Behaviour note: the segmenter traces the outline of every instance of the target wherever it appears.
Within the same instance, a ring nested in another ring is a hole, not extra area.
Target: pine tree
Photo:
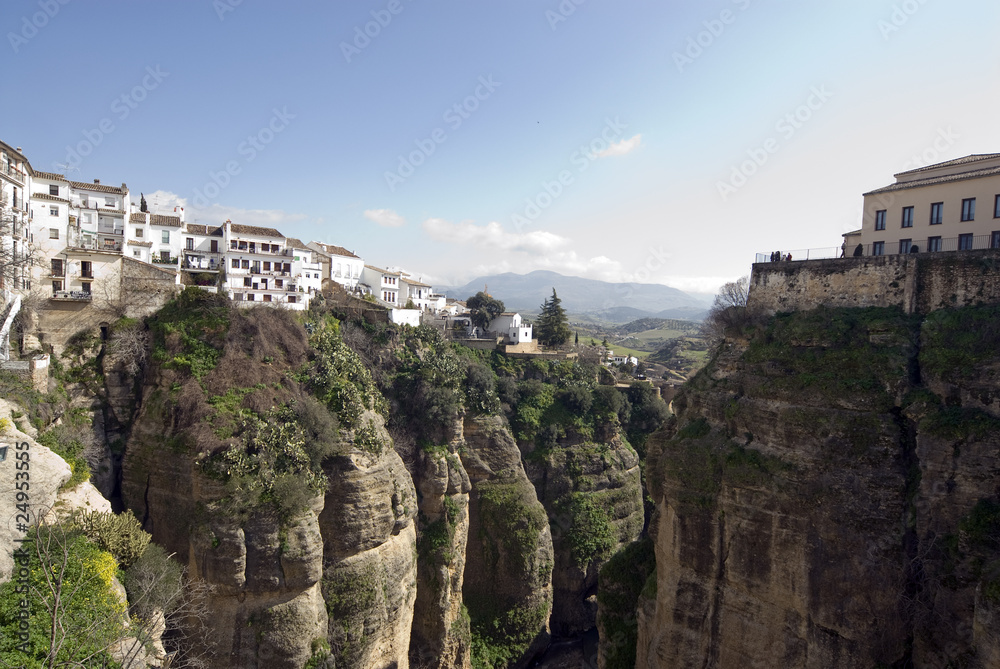
[[[578,330],[575,334],[575,338],[574,342],[575,346],[579,346],[579,335]]]
[[[549,346],[561,346],[568,342],[572,334],[568,326],[568,319],[554,288],[553,289],[552,297],[546,300],[541,307],[541,313],[538,319],[537,329],[537,338],[542,345]]]
[[[141,192],[140,208],[140,212],[144,213],[148,211],[148,209],[146,201],[143,194]]]

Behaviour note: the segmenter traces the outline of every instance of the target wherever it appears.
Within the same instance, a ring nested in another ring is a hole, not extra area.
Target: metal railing
[[[867,244],[860,244],[844,249],[833,247],[805,250],[779,251],[781,261],[787,261],[790,254],[792,261],[816,259],[864,257],[872,257],[933,252],[944,252],[1000,249],[1000,232],[983,235],[966,234],[955,237],[930,236],[920,239],[905,238],[872,242]],[[769,253],[757,253],[755,262],[760,263],[773,262]]]
[[[24,185],[25,176],[23,172],[14,168],[10,164],[4,165],[0,164],[0,173],[5,174],[21,184]]]

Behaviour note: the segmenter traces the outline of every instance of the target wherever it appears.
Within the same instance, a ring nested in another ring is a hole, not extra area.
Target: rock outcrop
[[[553,609],[550,623],[553,634],[560,637],[577,635],[595,626],[597,607],[596,596],[599,570],[611,555],[638,538],[643,528],[643,494],[638,455],[626,441],[613,432],[605,443],[597,443],[579,440],[532,453],[526,458],[526,470],[548,515],[553,536],[554,562],[552,579],[553,593]]]
[[[649,439],[647,473],[655,510],[649,531],[655,545],[656,578],[638,605],[637,669],[701,667],[961,666],[983,668],[996,666],[996,610],[1000,602],[1000,496],[1000,430],[991,395],[973,387],[997,368],[997,339],[984,332],[971,336],[984,344],[970,347],[969,325],[959,314],[933,314],[923,322],[891,309],[821,309],[777,317],[741,345],[730,343],[675,401],[677,423]]]
[[[549,619],[552,600],[551,582],[554,559],[551,534],[545,511],[524,471],[517,445],[499,417],[468,418],[464,427],[466,446],[462,461],[471,483],[469,536],[463,594],[475,631],[490,649],[493,661],[501,666],[524,667],[538,651],[545,648],[550,638]]]

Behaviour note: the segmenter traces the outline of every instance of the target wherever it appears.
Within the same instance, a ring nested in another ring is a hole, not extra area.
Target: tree
[[[749,278],[745,276],[736,281],[727,283],[721,287],[705,320],[702,327],[702,334],[714,344],[721,342],[726,335],[738,331],[755,320],[756,313],[747,307],[749,292]]]
[[[579,333],[578,330],[575,334],[575,338],[574,343],[575,346],[579,346]]]
[[[148,210],[147,203],[144,197],[144,194],[141,193],[140,208],[140,212],[146,213]]]
[[[555,289],[553,288],[552,296],[541,305],[541,313],[538,319],[536,329],[538,341],[543,345],[556,347],[566,344],[571,336],[565,311],[561,306],[561,301],[558,297]]]
[[[469,308],[472,324],[485,330],[491,321],[504,312],[505,307],[503,302],[494,298],[481,290],[476,295],[471,297],[466,300],[467,307]]]

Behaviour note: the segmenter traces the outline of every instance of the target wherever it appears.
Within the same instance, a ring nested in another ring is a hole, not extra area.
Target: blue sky
[[[457,284],[489,272],[543,269],[600,279],[666,283],[685,290],[706,292],[747,272],[756,252],[839,246],[841,233],[859,227],[863,192],[888,184],[897,171],[968,154],[1000,151],[1000,43],[995,39],[1000,3],[984,0],[843,0],[836,3],[781,0],[716,0],[705,2],[580,0],[275,2],[260,0],[6,0],[2,17],[6,96],[0,139],[23,149],[36,169],[65,172],[70,179],[127,185],[158,208],[185,204],[188,221],[273,225],[289,236],[341,244],[374,264],[402,267],[437,283]]]

